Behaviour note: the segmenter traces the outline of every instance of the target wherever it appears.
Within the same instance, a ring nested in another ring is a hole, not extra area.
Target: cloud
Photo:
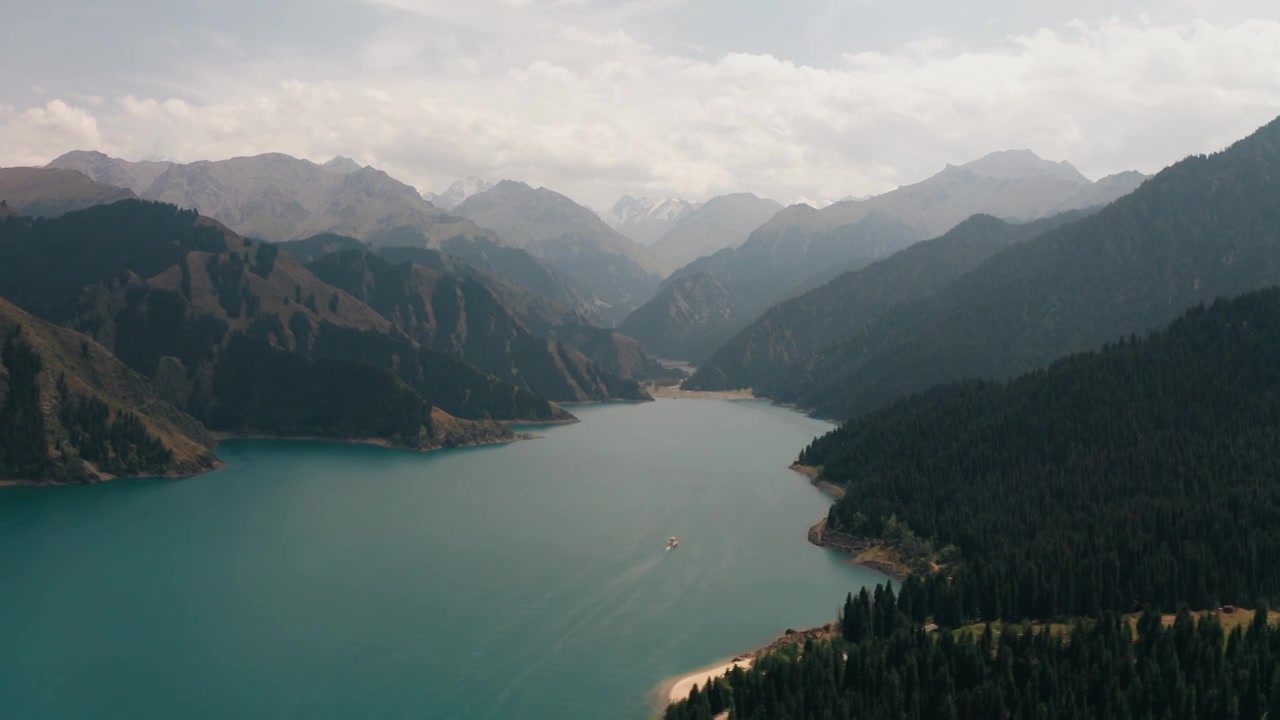
[[[1280,114],[1280,21],[1164,23],[1152,18],[1065,23],[1005,37],[1000,43],[979,48],[934,31],[889,49],[847,53],[820,67],[757,51],[688,55],[645,42],[635,34],[645,27],[619,21],[644,11],[645,3],[571,4],[549,0],[512,4],[503,0],[448,3],[425,0],[385,0],[387,20],[343,70],[326,61],[324,74],[307,75],[304,63],[233,68],[207,84],[213,91],[187,97],[119,96],[99,105],[55,101],[25,110],[0,111],[0,164],[43,162],[72,147],[101,147],[131,158],[165,157],[184,161],[277,151],[323,161],[339,153],[382,168],[421,189],[439,189],[461,176],[511,177],[549,186],[595,206],[607,206],[619,194],[702,198],[739,189],[788,201],[884,191],[993,150],[1026,146],[1051,159],[1068,159],[1092,177],[1132,168],[1151,172],[1190,153],[1216,150]]]
[[[0,105],[0,165],[11,166],[23,166],[42,165],[67,148],[76,147],[106,147],[94,116],[83,108],[70,105],[59,99],[53,99],[41,106],[29,108],[19,112],[8,106]]]

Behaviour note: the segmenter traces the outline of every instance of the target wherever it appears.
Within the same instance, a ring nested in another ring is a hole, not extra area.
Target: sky
[[[1092,179],[1131,168],[1151,173],[1188,155],[1218,150],[1280,115],[1280,4],[1270,0],[1054,0],[784,0],[113,0],[53,0],[10,4],[0,25],[0,166],[40,165],[72,149],[94,149],[127,159],[200,160],[278,151],[322,162],[340,154],[377,167],[423,191],[441,191],[457,177],[514,178],[555,189],[598,209],[624,194],[698,199],[745,190],[786,203],[882,192],[999,149],[1028,148],[1051,160],[1069,160]]]

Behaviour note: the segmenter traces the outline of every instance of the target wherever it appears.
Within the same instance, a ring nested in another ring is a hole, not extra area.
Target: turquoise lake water
[[[537,429],[545,438],[502,446],[423,454],[360,446],[278,441],[225,442],[219,452],[227,468],[180,481],[140,480],[67,488],[0,488],[0,717],[23,720],[216,718],[221,719],[526,718],[643,720],[651,716],[650,691],[662,680],[769,642],[785,630],[830,622],[847,593],[884,579],[806,541],[806,528],[825,514],[829,500],[787,467],[805,443],[831,426],[761,401],[660,400],[656,403],[573,407],[580,424]],[[673,534],[682,542],[668,554],[663,544]]]

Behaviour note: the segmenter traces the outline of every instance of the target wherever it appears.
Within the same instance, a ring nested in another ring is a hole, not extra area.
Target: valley
[[[540,2],[139,5],[127,0],[107,11],[25,5],[6,13],[0,80],[0,715],[27,720],[292,717],[617,718],[632,720],[1280,718],[1280,308],[1279,12],[1209,5],[934,8],[927,22],[895,4],[800,3],[742,9],[710,3]]]

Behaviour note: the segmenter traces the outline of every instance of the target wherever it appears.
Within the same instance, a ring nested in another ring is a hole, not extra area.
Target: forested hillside
[[[558,341],[581,353],[602,371],[624,381],[684,377],[684,373],[665,369],[643,351],[635,340],[603,327],[598,311],[576,291],[523,250],[495,245],[489,241],[454,238],[440,250],[412,247],[385,247],[372,250],[378,257],[395,265],[411,264],[453,278],[453,282],[480,284],[534,336],[550,341]],[[281,251],[309,264],[332,254],[348,250],[371,250],[369,246],[353,239],[331,234],[280,244]],[[644,398],[626,382],[608,394],[625,398]],[[556,397],[555,393],[540,393],[547,397]],[[501,375],[508,370],[490,370]]]
[[[825,285],[775,306],[720,348],[684,386],[690,390],[719,390],[760,386],[779,373],[787,372],[823,349],[867,328],[888,309],[933,295],[998,252],[1074,220],[1087,216],[1091,211],[1080,210],[1028,223],[1009,223],[987,215],[975,215],[938,238],[914,245],[866,267],[840,276]]]
[[[212,449],[216,443],[199,422],[162,400],[150,381],[122,365],[106,349],[81,334],[41,321],[0,297],[0,478],[32,481],[85,482],[125,475],[186,475],[212,468],[216,462]]]
[[[666,711],[669,720],[707,719],[728,708],[736,719],[1075,717],[1255,718],[1280,709],[1280,632],[1267,624],[1267,604],[1280,598],[1280,512],[1280,289],[1273,288],[1193,310],[1166,330],[1062,361],[1004,384],[972,382],[940,387],[845,424],[804,449],[799,459],[845,490],[826,521],[834,531],[873,539],[898,552],[927,556],[944,564],[935,572],[910,577],[897,593],[884,588],[845,599],[839,638],[805,647],[800,657],[767,657],[746,673],[740,670]],[[1226,621],[1254,606],[1253,622],[1227,636],[1212,612],[1196,623],[1185,608],[1214,609],[1224,605]],[[1142,611],[1132,626],[1118,615]],[[1157,609],[1180,614],[1163,622]]]
[[[849,598],[845,606],[844,639],[807,644],[801,652],[767,657],[747,672],[739,668],[704,688],[695,688],[689,699],[667,709],[664,720],[709,720],[728,710],[730,720],[836,720],[842,718],[894,718],[902,720],[980,720],[1016,718],[1079,720],[1159,718],[1218,718],[1239,720],[1280,716],[1280,634],[1275,615],[1262,609],[1245,624],[1223,629],[1233,615],[1196,617],[1184,611],[1170,619],[1151,613],[1123,619],[1113,615],[1061,626],[994,625],[963,632],[923,630],[918,616],[888,591],[878,588],[872,597]]]
[[[436,351],[457,358],[529,392],[555,401],[581,401],[648,398],[635,381],[622,379],[596,367],[586,356],[566,344],[534,336],[505,304],[480,281],[410,263],[394,264],[368,251],[350,250],[325,256],[307,266],[318,277],[369,304],[408,336]]]
[[[829,527],[859,536],[914,535],[938,548],[953,544],[959,555],[946,613],[954,620],[1038,617],[1130,610],[1148,603],[1171,609],[1184,602],[1197,609],[1280,597],[1280,567],[1266,560],[1280,555],[1280,343],[1280,288],[1193,310],[1169,328],[1144,339],[1119,341],[1096,353],[1080,354],[1005,384],[970,382],[937,388],[841,426],[804,449],[799,461],[821,467],[823,478],[845,487],[845,495],[830,510]]]
[[[830,417],[850,417],[938,383],[965,378],[1007,378],[1131,333],[1144,333],[1161,327],[1195,304],[1264,287],[1280,280],[1280,161],[1280,119],[1217,154],[1191,157],[1167,168],[1132,193],[1095,214],[997,254],[935,296],[887,311],[876,323],[844,342],[827,348],[796,372],[777,375],[756,389],[771,397],[794,402]]]
[[[428,448],[510,437],[510,430],[496,423],[449,422],[438,428],[433,407],[468,420],[527,419],[550,420],[571,418],[564,410],[463,363],[417,345],[361,300],[324,282],[271,245],[244,239],[195,213],[160,204],[126,201],[49,220],[10,219],[0,223],[0,295],[47,319],[73,326],[101,343],[133,369],[153,379],[164,398],[217,430],[245,433],[381,438],[410,447]]]

